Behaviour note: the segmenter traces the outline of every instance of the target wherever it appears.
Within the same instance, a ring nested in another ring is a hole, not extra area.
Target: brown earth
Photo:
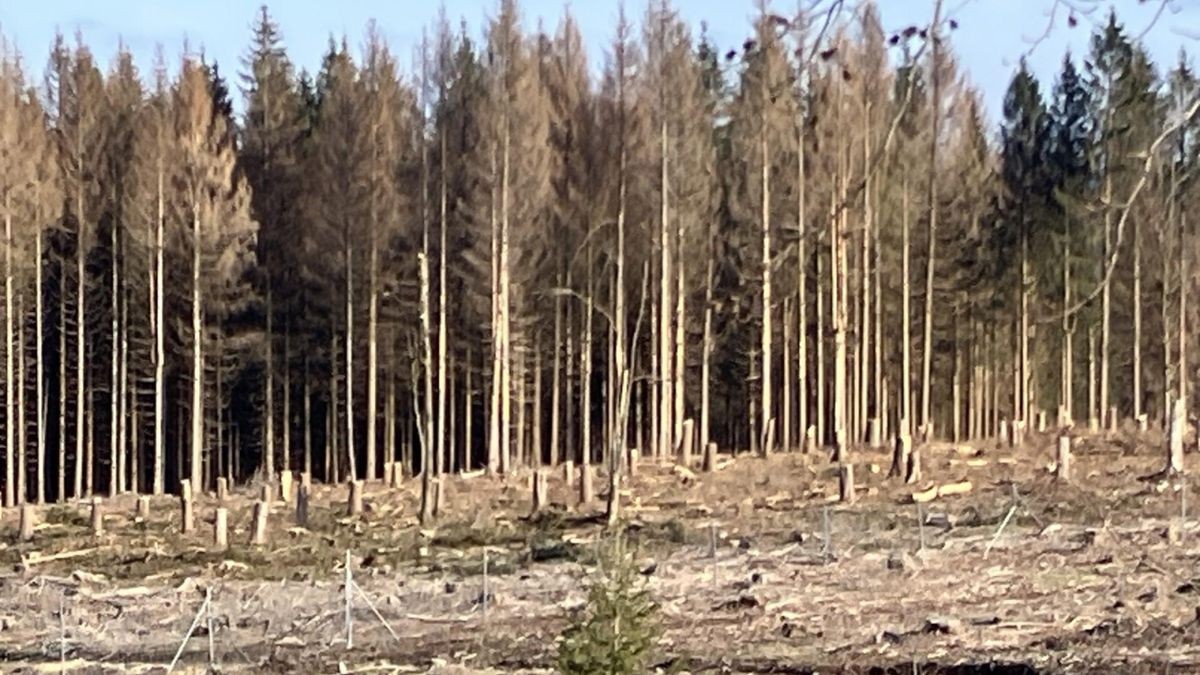
[[[1070,485],[1053,478],[1054,436],[1034,434],[1023,448],[938,444],[923,448],[925,482],[912,487],[887,478],[889,452],[854,450],[858,502],[837,504],[837,471],[826,457],[794,453],[726,459],[715,473],[696,475],[643,459],[625,493],[625,517],[665,626],[659,652],[663,670],[719,673],[1200,673],[1200,531],[1179,515],[1193,487],[1187,479],[1152,476],[1164,465],[1161,434],[1126,432],[1076,439]],[[135,523],[132,495],[105,501],[105,535],[92,538],[87,504],[45,507],[33,542],[18,542],[16,510],[0,515],[0,657],[4,672],[164,672],[210,591],[212,603],[182,655],[178,672],[203,672],[209,662],[210,616],[213,659],[221,672],[552,672],[557,634],[583,603],[597,548],[603,541],[602,502],[576,509],[574,491],[554,472],[549,510],[530,518],[529,474],[495,479],[480,476],[448,479],[448,506],[436,527],[417,527],[417,484],[398,490],[368,484],[364,517],[345,516],[346,487],[315,486],[309,530],[295,528],[291,505],[274,504],[267,547],[248,546],[253,485],[229,497],[231,549],[222,553],[211,549],[213,495],[198,498],[196,533],[180,535],[177,499],[155,498],[150,522]],[[344,560],[348,549],[360,594],[353,596],[354,648],[345,648]],[[970,481],[972,490],[915,506],[912,493],[929,485]],[[483,612],[483,548],[489,550],[488,607]],[[78,556],[45,560],[68,551]]]

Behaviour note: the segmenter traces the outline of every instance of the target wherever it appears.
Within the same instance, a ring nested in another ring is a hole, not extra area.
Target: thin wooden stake
[[[208,608],[209,601],[209,597],[206,593],[206,599],[197,612],[191,625],[185,635],[167,670],[168,674],[172,672],[177,664],[187,644]]]
[[[353,582],[351,568],[351,555],[348,549],[345,554],[344,595],[344,601],[345,607],[344,611],[346,634],[346,650],[352,649],[353,645],[352,604],[352,586]]]
[[[208,645],[208,660],[210,672],[219,672],[214,668],[215,662],[214,635],[214,627],[211,608],[212,594],[211,586],[206,587],[205,595],[206,599],[204,604],[206,617]]]

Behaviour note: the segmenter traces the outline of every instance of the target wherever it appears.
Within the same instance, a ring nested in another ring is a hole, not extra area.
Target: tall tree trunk
[[[26,383],[26,358],[24,293],[18,292],[17,297],[16,317],[17,325],[17,368],[16,401],[17,412],[15,421],[17,433],[16,446],[9,446],[9,454],[16,454],[17,473],[16,480],[16,502],[21,505],[28,501],[27,473],[28,469],[26,409],[27,405],[25,393]],[[13,423],[11,418],[6,422]]]
[[[376,226],[374,217],[372,217],[370,235],[368,297],[368,329],[367,382],[365,479],[372,482],[379,476],[376,469],[377,437],[378,385],[378,310],[379,297],[378,280],[379,275],[378,234],[375,230]]]
[[[440,242],[439,249],[439,290],[437,364],[437,422],[438,428],[436,446],[438,475],[444,474],[447,442],[447,402],[446,398],[448,363],[447,350],[448,338],[447,291],[447,189],[446,182],[447,168],[445,135],[443,133],[440,156],[441,168],[440,174],[439,227]]]
[[[111,226],[111,296],[110,300],[111,322],[111,337],[110,354],[111,360],[109,397],[110,401],[109,436],[109,496],[114,497],[119,494],[120,458],[121,449],[118,443],[118,425],[120,401],[118,393],[120,388],[119,292],[118,250],[119,228],[115,221]]]
[[[791,450],[791,358],[790,350],[791,338],[792,315],[790,297],[785,297],[782,320],[782,371],[781,388],[782,394],[781,409],[781,447],[785,452]]]
[[[331,335],[330,368],[330,393],[328,411],[328,423],[326,437],[326,481],[333,484],[340,480],[338,452],[339,454],[339,407],[340,399],[338,381],[338,360],[337,356],[339,352],[337,330],[332,330]]]
[[[487,472],[493,474],[500,470],[501,434],[503,428],[501,422],[501,384],[503,376],[502,363],[502,331],[500,308],[500,276],[499,272],[500,232],[500,222],[498,217],[497,194],[494,185],[497,174],[497,154],[494,146],[491,155],[491,176],[493,183],[491,194],[490,222],[491,228],[491,283],[492,373],[489,402]]]
[[[348,480],[353,481],[358,479],[354,427],[354,380],[353,357],[354,342],[353,289],[353,268],[352,247],[348,223],[344,233],[345,241],[345,318],[346,322],[345,353],[345,424]]]
[[[1068,418],[1073,420],[1074,412],[1073,360],[1074,362],[1072,319],[1067,312],[1071,305],[1071,272],[1070,217],[1065,215],[1064,220],[1065,241],[1063,259],[1063,288],[1062,353],[1061,381],[1062,385],[1061,404]]]
[[[561,296],[556,294],[554,308],[554,331],[552,375],[551,410],[550,435],[550,466],[556,466],[560,463],[561,453],[560,439],[561,409],[563,401],[561,394],[562,381],[561,376],[561,371],[563,328],[562,300]],[[563,287],[562,273],[558,272],[556,281],[559,288]]]
[[[672,266],[669,229],[670,217],[670,191],[668,141],[665,100],[660,99],[662,120],[660,124],[660,227],[658,235],[660,250],[659,270],[660,287],[659,291],[658,366],[660,392],[659,399],[659,429],[657,455],[661,458],[671,452],[674,446],[674,426],[672,420],[674,379],[672,374],[673,354],[671,342],[674,333],[671,326],[672,311],[671,290]],[[619,368],[614,375],[620,378]]]
[[[797,410],[799,438],[800,443],[806,446],[809,421],[809,383],[807,307],[807,281],[808,261],[807,248],[808,238],[806,208],[805,121],[801,118],[798,123],[797,154],[797,215],[798,231],[797,275],[798,283],[797,368],[798,386]]]
[[[290,322],[285,322],[283,346],[282,363],[283,376],[282,381],[282,418],[281,422],[282,458],[280,464],[281,470],[289,470],[295,468],[291,439],[291,428],[292,424],[291,411],[291,386],[290,337]]]
[[[933,321],[934,279],[936,264],[936,248],[938,217],[937,190],[937,152],[939,141],[941,109],[940,40],[937,35],[941,24],[942,0],[935,0],[934,15],[931,30],[932,98],[931,130],[929,144],[927,199],[928,218],[926,268],[925,272],[924,325],[922,345],[922,392],[921,425],[922,435],[928,438],[932,435],[931,419],[932,335]]]
[[[165,389],[165,344],[164,241],[165,202],[164,193],[164,167],[160,157],[157,167],[157,210],[155,226],[154,319],[154,339],[155,343],[154,360],[154,381],[155,389],[153,494],[158,495],[165,493],[165,420],[166,412]]]
[[[713,301],[716,249],[717,243],[715,225],[710,224],[708,234],[703,329],[701,363],[701,378],[700,427],[699,436],[701,449],[707,448],[712,436],[711,421],[711,363],[713,347]]]
[[[911,362],[911,280],[910,267],[911,249],[910,242],[908,180],[903,178],[901,215],[902,227],[902,252],[901,275],[902,282],[901,299],[902,359],[901,392],[901,415],[898,434],[912,436],[912,385]]]
[[[433,516],[435,506],[432,491],[432,483],[434,472],[433,414],[434,410],[432,369],[433,359],[431,339],[430,296],[430,285],[427,252],[423,251],[418,254],[420,293],[421,368],[424,384],[423,404],[419,421],[421,432],[422,461],[421,504],[420,519],[423,524],[429,522]]]
[[[308,355],[306,350],[304,362],[303,387],[303,442],[304,448],[303,471],[311,477],[313,469],[312,462],[312,436],[311,432],[312,418],[312,390],[309,372],[309,364]]]
[[[47,417],[44,369],[43,264],[42,240],[43,236],[39,208],[39,215],[35,233],[35,350],[37,423],[36,454],[37,478],[37,501],[38,505],[46,503],[46,450],[45,443],[46,437]],[[63,499],[60,491],[59,500]]]
[[[18,503],[15,483],[17,467],[13,463],[13,449],[17,440],[12,434],[17,428],[17,414],[16,401],[13,397],[13,371],[17,366],[13,346],[13,325],[12,232],[12,199],[6,191],[4,201],[5,208],[4,225],[4,322],[5,344],[5,369],[4,388],[5,416],[4,433],[5,437],[4,474],[4,506],[11,508]]]
[[[136,448],[131,448],[128,442],[130,399],[128,394],[129,382],[129,347],[128,296],[123,286],[121,291],[119,335],[120,341],[120,369],[118,393],[120,404],[118,415],[118,443],[120,463],[118,475],[120,492],[127,492],[131,481],[136,482],[136,476],[130,474],[131,452],[136,452]],[[124,242],[121,243],[122,261],[124,254]]]
[[[1111,302],[1111,284],[1106,281],[1104,275],[1105,268],[1112,254],[1112,200],[1113,190],[1111,170],[1106,168],[1103,200],[1105,205],[1103,245],[1102,255],[1099,264],[1099,277],[1102,283],[1101,304],[1101,331],[1099,351],[1099,380],[1098,417],[1101,427],[1106,427],[1109,422],[1106,418],[1109,408],[1110,326]],[[1110,120],[1112,116],[1110,111],[1108,116]],[[1112,157],[1111,150],[1107,156]]]
[[[506,114],[503,119],[503,138],[502,149],[500,245],[499,260],[501,348],[500,410],[501,414],[500,425],[500,452],[501,470],[506,472],[511,469],[512,371],[512,341],[511,337],[510,302],[509,238],[510,234],[509,211],[510,157],[511,131],[509,127],[509,119]]]
[[[761,159],[761,203],[760,207],[762,283],[761,298],[762,307],[761,356],[761,434],[760,451],[763,457],[771,453],[773,440],[769,436],[773,417],[771,368],[773,356],[772,343],[772,304],[770,206],[770,160],[767,125],[768,87],[769,73],[763,75],[761,86],[761,110],[759,135]]]
[[[275,386],[274,329],[274,308],[272,287],[268,283],[266,304],[265,367],[266,375],[264,385],[265,413],[264,418],[264,437],[263,464],[266,481],[270,483],[274,481],[275,467]]]
[[[59,465],[58,474],[59,502],[67,502],[66,479],[67,455],[67,385],[66,317],[66,294],[61,292],[60,285],[58,323],[58,382],[59,386],[58,399],[58,447]],[[82,478],[79,460],[76,456],[73,472],[73,492],[71,496],[77,498],[80,494]]]
[[[1139,231],[1139,219],[1134,216],[1132,225],[1133,273],[1132,285],[1133,321],[1132,369],[1131,377],[1132,381],[1132,413],[1135,421],[1139,419],[1142,412],[1142,365],[1141,342],[1142,338],[1141,267],[1141,251]]]
[[[190,480],[192,489],[198,493],[203,490],[202,471],[204,416],[203,393],[203,344],[202,301],[200,285],[200,252],[201,222],[199,204],[192,203],[192,224],[193,228],[192,247],[192,391],[191,412],[191,459]]]

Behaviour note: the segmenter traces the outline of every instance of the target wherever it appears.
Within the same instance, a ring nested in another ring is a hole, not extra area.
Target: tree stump
[[[850,504],[855,501],[855,490],[853,472],[853,465],[848,463],[840,465],[839,470],[839,500],[844,503]]]
[[[312,482],[311,481],[311,473],[307,472],[302,472],[300,475],[300,485],[307,488],[311,491]]]
[[[359,480],[351,480],[349,484],[348,513],[351,516],[358,516],[362,514],[363,510],[363,497],[362,493],[363,483]]]
[[[393,470],[395,466],[394,462],[385,462],[383,465],[383,484],[387,487],[392,487],[393,483]]]
[[[150,498],[147,496],[141,496],[137,498],[135,514],[135,521],[145,522],[149,520],[150,512]]]
[[[1099,433],[1101,426],[1099,418],[1093,416],[1089,418],[1089,432],[1093,434]]]
[[[393,465],[392,474],[392,479],[390,485],[393,488],[399,488],[403,486],[404,472],[403,464],[399,462],[395,462]]]
[[[817,430],[815,425],[810,425],[805,433],[804,450],[805,453],[814,453],[818,450]]]
[[[273,486],[270,482],[260,485],[260,500],[269,503],[273,502]]]
[[[267,542],[267,525],[269,510],[269,502],[260,500],[254,503],[253,518],[253,524],[251,544],[257,546],[264,546]]]
[[[761,454],[764,456],[768,455],[775,450],[775,427],[776,419],[773,417],[768,420],[762,433],[761,450]]]
[[[539,469],[534,472],[531,477],[532,487],[532,513],[536,514],[544,509],[548,500],[546,475],[544,471]]]
[[[573,487],[575,480],[575,465],[573,459],[568,458],[562,463],[564,482],[569,487]]]
[[[1060,405],[1058,409],[1057,418],[1057,425],[1059,429],[1066,429],[1072,427],[1073,423],[1070,412],[1064,405]]]
[[[1176,473],[1184,471],[1184,439],[1187,427],[1186,403],[1184,398],[1179,398],[1174,401],[1171,413],[1168,447],[1168,472]]]
[[[102,499],[99,497],[93,497],[91,503],[91,526],[93,537],[101,537],[104,533]]]
[[[716,457],[718,451],[718,447],[716,441],[711,441],[705,446],[702,462],[702,470],[705,472],[709,472],[713,471],[715,467]]]
[[[877,417],[868,419],[868,439],[871,448],[881,448],[883,444],[881,420]]]
[[[1115,405],[1109,407],[1107,420],[1109,432],[1114,433],[1118,431],[1119,426],[1117,408]]]
[[[308,526],[308,513],[310,493],[309,487],[301,484],[297,493],[295,518],[298,526],[305,528]]]
[[[181,492],[180,496],[181,510],[181,532],[185,534],[191,533],[194,529],[194,519],[192,491],[192,487],[188,478],[181,481]]]
[[[21,541],[31,541],[34,535],[34,531],[36,524],[36,514],[33,505],[26,503],[20,504],[19,517],[19,536]]]
[[[285,504],[290,504],[292,501],[293,487],[293,472],[290,470],[283,470],[280,474],[280,500]]]
[[[1148,429],[1148,415],[1145,413],[1140,413],[1137,417],[1138,432],[1145,433]]]
[[[907,478],[912,450],[912,441],[911,437],[905,430],[906,426],[902,424],[900,431],[895,437],[893,455],[893,460],[892,465],[889,471],[889,477],[897,478],[902,477]]]
[[[1003,416],[1000,420],[998,428],[998,439],[1001,446],[1008,446],[1010,442],[1010,426],[1007,420]]]
[[[692,454],[694,430],[695,425],[694,420],[689,418],[682,423],[682,429],[678,455],[680,464],[685,467],[690,467],[692,459]]]
[[[214,530],[214,546],[220,550],[225,550],[228,546],[228,510],[224,507],[219,507],[215,509]]]
[[[1069,436],[1061,435],[1058,439],[1055,476],[1057,480],[1064,482],[1070,482],[1071,440]]]
[[[228,479],[225,477],[218,477],[216,480],[216,497],[219,502],[224,503],[228,497]]]
[[[580,504],[585,505],[590,504],[593,500],[594,496],[593,485],[593,477],[590,465],[580,465]]]
[[[1047,414],[1045,410],[1038,410],[1036,420],[1038,433],[1045,433],[1047,430]]]

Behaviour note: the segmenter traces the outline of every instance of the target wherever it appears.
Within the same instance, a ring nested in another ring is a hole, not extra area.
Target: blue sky
[[[1114,5],[1132,35],[1144,34],[1144,40],[1159,67],[1174,64],[1181,46],[1200,55],[1200,0],[1169,0],[1156,21],[1163,0],[1070,0],[1071,5],[1091,10],[1089,15],[1077,15],[1078,27],[1069,29],[1063,0],[945,0],[946,11],[960,23],[952,44],[969,79],[983,92],[990,118],[995,119],[1011,72],[1021,57],[1026,55],[1047,92],[1068,46],[1077,55],[1087,54],[1087,39],[1094,23],[1102,22],[1109,7]],[[100,60],[107,63],[122,41],[129,46],[144,74],[149,71],[158,44],[173,64],[186,42],[218,62],[236,90],[236,77],[260,0],[0,0],[0,32],[23,52],[31,72],[40,73],[56,29],[70,36],[79,30]],[[375,19],[401,59],[410,63],[424,27],[433,26],[440,4],[421,0],[277,0],[268,4],[282,31],[290,54],[297,64],[315,71],[330,36],[347,36],[352,45],[359,45],[368,19]],[[701,20],[707,21],[710,34],[722,49],[740,44],[747,34],[756,3],[752,0],[675,0],[675,4],[698,33]],[[575,0],[572,5],[595,63],[601,63],[615,26],[618,4],[613,0]],[[932,0],[877,0],[886,30],[929,21]],[[475,35],[496,6],[495,0],[445,0],[446,13],[455,26],[462,17]],[[551,30],[564,10],[563,0],[524,0],[521,6],[525,22],[532,30],[540,19]],[[641,17],[646,0],[627,0],[629,16]],[[775,8],[795,8],[796,0],[774,0]]]

